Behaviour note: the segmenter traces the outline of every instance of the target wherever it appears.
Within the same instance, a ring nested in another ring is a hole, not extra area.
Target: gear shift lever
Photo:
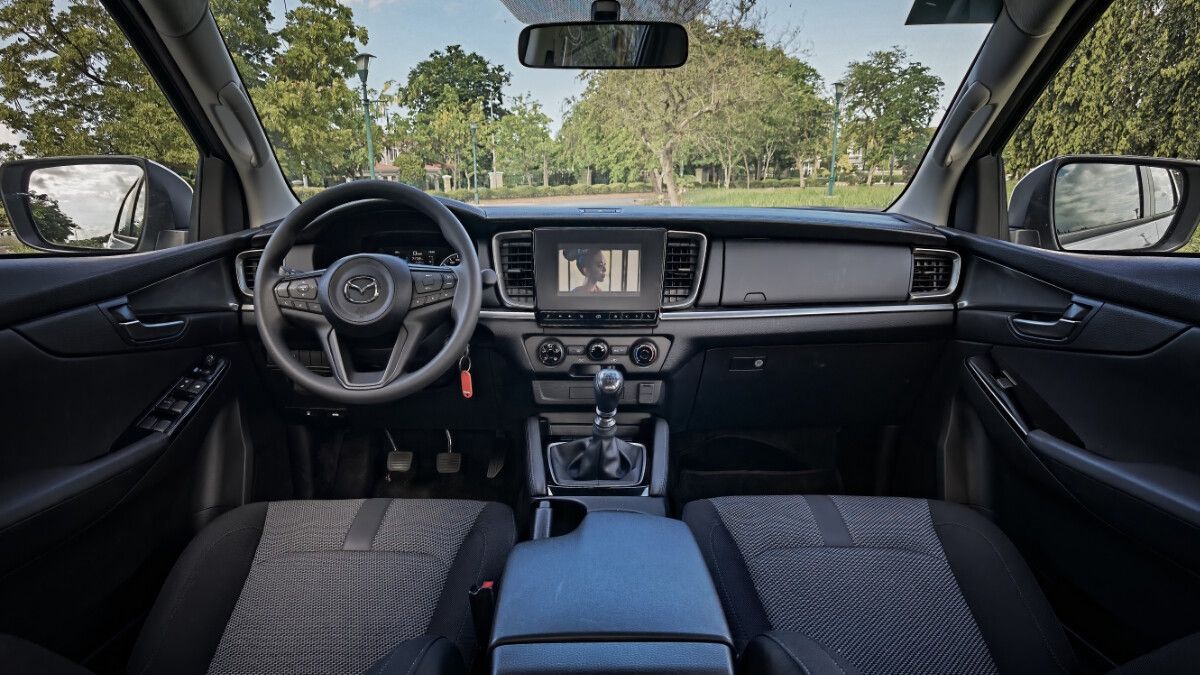
[[[613,436],[615,432],[617,410],[624,388],[624,376],[620,371],[610,368],[606,368],[597,373],[594,379],[594,393],[596,405],[595,409],[596,413],[593,429],[593,437],[600,438],[608,438]]]
[[[594,380],[595,414],[591,437],[551,446],[549,456],[553,473],[563,484],[578,483],[628,482],[640,479],[644,463],[644,449],[616,437],[616,414],[624,388],[624,376],[618,369],[606,368],[596,374]]]

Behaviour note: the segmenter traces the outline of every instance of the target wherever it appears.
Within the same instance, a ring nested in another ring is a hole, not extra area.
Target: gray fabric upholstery
[[[208,670],[209,674],[240,673],[362,673],[402,642],[426,633],[456,555],[486,503],[478,502],[424,499],[393,500],[379,520],[379,508],[362,509],[365,500],[276,502],[268,505],[262,536],[248,574]],[[367,551],[361,547],[363,525],[353,526],[359,513],[380,522]]]
[[[994,673],[998,671],[968,604],[963,597],[934,528],[928,504],[925,500],[837,496],[815,497],[817,509],[803,496],[722,497],[710,501],[737,546],[774,630],[798,632],[836,652],[866,673]]]

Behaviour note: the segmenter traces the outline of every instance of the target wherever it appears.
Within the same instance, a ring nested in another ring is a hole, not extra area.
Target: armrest
[[[644,514],[621,512],[593,512],[586,516],[579,527],[567,535],[517,544],[508,560],[500,590],[491,643],[492,648],[507,644],[597,641],[624,642],[657,641],[733,644],[716,589],[689,529],[682,522]]]

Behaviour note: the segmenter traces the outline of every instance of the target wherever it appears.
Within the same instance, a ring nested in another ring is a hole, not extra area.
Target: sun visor
[[[527,24],[591,21],[593,0],[501,0],[518,21]],[[677,23],[686,23],[702,13],[709,4],[709,0],[625,0],[620,3],[620,19],[624,21],[663,21]]]

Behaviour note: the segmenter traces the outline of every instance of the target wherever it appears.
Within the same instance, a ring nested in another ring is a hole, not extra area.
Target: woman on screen
[[[599,285],[604,281],[607,275],[607,264],[603,251],[596,249],[578,249],[574,258],[575,265],[585,278],[585,283],[572,289],[571,293],[594,293],[603,292]]]

